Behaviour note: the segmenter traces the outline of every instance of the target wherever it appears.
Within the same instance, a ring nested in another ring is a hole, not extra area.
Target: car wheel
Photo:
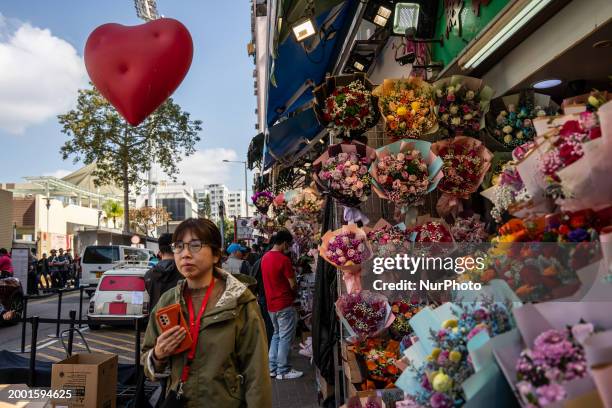
[[[99,324],[88,323],[88,325],[89,329],[93,331],[94,330],[99,330],[101,327],[101,325]]]

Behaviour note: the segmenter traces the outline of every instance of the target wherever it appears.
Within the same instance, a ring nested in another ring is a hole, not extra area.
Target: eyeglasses
[[[201,240],[192,240],[188,242],[183,242],[181,241],[171,244],[172,251],[176,254],[180,254],[186,246],[192,254],[199,252],[205,245]]]

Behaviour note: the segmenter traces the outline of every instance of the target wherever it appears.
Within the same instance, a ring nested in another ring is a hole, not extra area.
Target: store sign
[[[236,219],[236,236],[237,240],[253,240],[253,229],[250,225],[250,218],[242,217]]]

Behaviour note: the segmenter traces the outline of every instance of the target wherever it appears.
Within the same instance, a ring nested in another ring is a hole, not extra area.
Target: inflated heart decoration
[[[92,82],[99,91],[131,125],[137,126],[161,105],[177,88],[188,72],[193,56],[193,45],[191,35],[185,26],[175,19],[163,18],[135,26],[127,26],[111,23],[100,26],[91,33],[86,43],[84,56],[86,68]]]

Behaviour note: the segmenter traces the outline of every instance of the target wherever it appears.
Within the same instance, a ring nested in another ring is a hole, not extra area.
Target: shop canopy
[[[269,130],[268,144],[264,161],[264,170],[268,169],[276,162],[290,162],[289,158],[292,158],[305,147],[313,142],[323,129],[323,127],[318,121],[315,115],[313,108],[309,108],[292,117],[278,123]]]

